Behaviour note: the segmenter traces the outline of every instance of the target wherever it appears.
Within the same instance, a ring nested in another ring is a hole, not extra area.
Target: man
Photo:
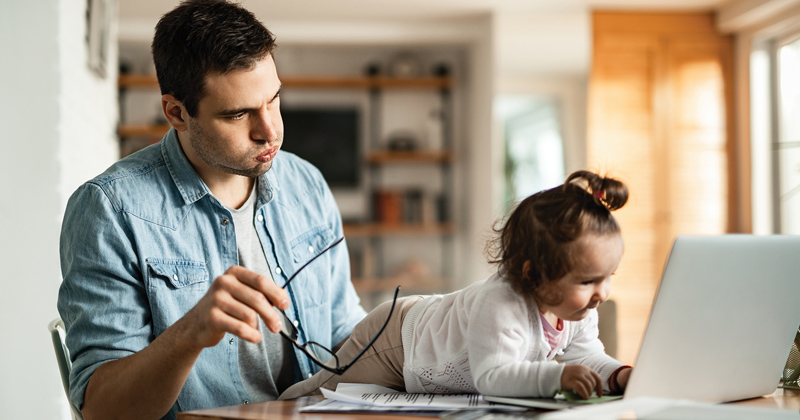
[[[346,245],[336,246],[303,270],[285,289],[281,288],[295,271],[342,235],[341,217],[329,189],[317,169],[293,155],[279,151],[284,136],[279,108],[281,86],[273,59],[274,37],[249,11],[224,1],[191,0],[163,16],[156,28],[152,49],[162,95],[162,109],[172,128],[160,142],[116,163],[104,173],[80,187],[69,200],[63,224],[61,250],[63,280],[57,305],[67,328],[67,343],[73,359],[70,401],[83,411],[85,418],[174,418],[179,411],[275,399],[285,388],[319,369],[277,333],[283,324],[275,308],[283,309],[299,331],[301,341],[314,341],[331,348],[344,341],[364,314],[350,280]]]

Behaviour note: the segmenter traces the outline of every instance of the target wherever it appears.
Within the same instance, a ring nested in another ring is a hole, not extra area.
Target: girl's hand
[[[619,371],[616,377],[616,381],[619,388],[621,392],[625,390],[631,373],[633,368],[627,367]]]
[[[594,370],[582,365],[565,365],[564,369],[561,376],[561,390],[572,390],[579,394],[582,398],[586,399],[590,398],[593,392],[598,396],[603,396],[603,386],[601,377]],[[627,385],[627,374],[624,381]],[[620,372],[620,376],[624,372]],[[620,386],[622,384],[620,378]]]

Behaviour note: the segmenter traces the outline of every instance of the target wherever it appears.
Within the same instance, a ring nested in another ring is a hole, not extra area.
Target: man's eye
[[[240,120],[244,118],[245,114],[245,112],[241,112],[241,113],[236,114],[229,117],[232,120]]]

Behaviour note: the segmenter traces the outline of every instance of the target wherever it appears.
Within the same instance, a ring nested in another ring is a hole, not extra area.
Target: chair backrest
[[[48,329],[50,333],[53,344],[62,382],[72,415],[73,419],[78,420],[83,420],[82,414],[69,400],[69,377],[72,366],[71,360],[69,356],[69,351],[65,343],[66,333],[63,322],[60,318],[56,318],[48,324]]]

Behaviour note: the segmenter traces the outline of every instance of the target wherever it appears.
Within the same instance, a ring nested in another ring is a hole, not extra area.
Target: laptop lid
[[[776,388],[800,322],[800,236],[761,236],[733,234],[716,236],[679,236],[675,241],[665,267],[636,362],[625,393],[625,398],[648,397],[683,399],[716,403],[756,397],[772,393]]]

